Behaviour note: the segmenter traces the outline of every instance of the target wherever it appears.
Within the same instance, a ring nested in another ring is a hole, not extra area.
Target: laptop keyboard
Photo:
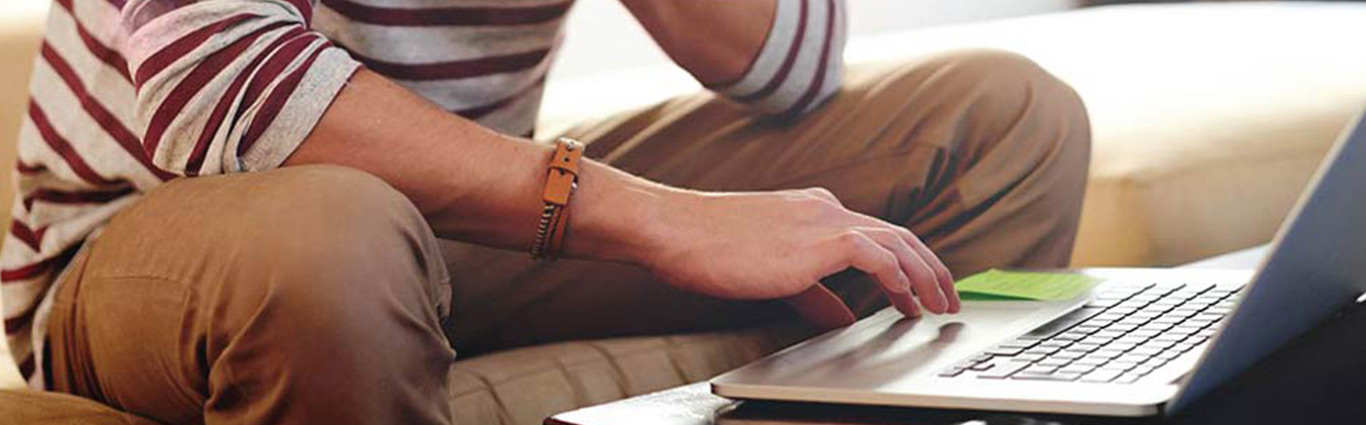
[[[1004,342],[941,372],[939,377],[950,378],[1002,379],[1098,383],[1132,383],[1181,355],[1203,345],[1214,332],[1215,327],[1231,310],[1241,285],[1189,284],[1149,284],[1116,287],[1101,293],[1087,304],[1014,339]]]

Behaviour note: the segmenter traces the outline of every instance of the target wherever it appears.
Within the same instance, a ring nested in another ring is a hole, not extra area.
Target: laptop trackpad
[[[916,320],[907,319],[893,309],[888,308],[848,328],[825,334],[737,371],[729,378],[775,385],[790,385],[868,389],[919,376],[931,376],[941,368],[975,354],[990,345],[1033,328],[1077,304],[1072,303],[1002,302],[966,303],[961,313],[954,315],[928,315]]]

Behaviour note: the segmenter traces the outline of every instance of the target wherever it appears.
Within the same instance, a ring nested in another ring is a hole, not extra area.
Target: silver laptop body
[[[1181,410],[1337,311],[1353,304],[1366,289],[1366,121],[1359,116],[1340,138],[1274,240],[1271,252],[1257,272],[1186,269],[1086,269],[1073,271],[1104,278],[1088,295],[1064,302],[966,301],[960,314],[908,320],[890,307],[845,328],[831,331],[711,380],[713,393],[731,398],[1124,416],[1142,416]]]

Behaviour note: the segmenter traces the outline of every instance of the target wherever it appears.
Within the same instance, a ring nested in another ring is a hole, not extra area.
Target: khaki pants
[[[525,254],[438,240],[404,196],[370,175],[339,167],[299,167],[259,173],[177,180],[156,189],[122,213],[74,260],[61,285],[49,324],[53,387],[168,423],[450,423],[443,389],[454,346],[466,355],[522,345],[581,338],[714,329],[792,318],[779,303],[724,301],[680,292],[654,280],[647,271],[623,265],[571,260],[534,264]],[[581,126],[566,134],[589,143],[589,156],[653,180],[703,190],[764,190],[821,186],[833,191],[850,208],[910,227],[960,276],[996,266],[1055,267],[1066,265],[1074,239],[1089,158],[1089,124],[1075,92],[1026,59],[1001,52],[970,51],[850,70],[843,91],[823,107],[793,123],[755,118],[705,92]],[[830,281],[835,290],[862,314],[882,305],[874,284],[856,273],[844,273]]]

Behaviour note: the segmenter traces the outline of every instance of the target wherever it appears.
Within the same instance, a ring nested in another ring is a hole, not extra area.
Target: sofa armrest
[[[0,67],[0,168],[0,212],[0,217],[5,219],[0,225],[0,230],[5,230],[13,198],[14,184],[11,171],[15,160],[19,128],[27,102],[28,84],[33,58],[36,54],[43,31],[48,4],[48,0],[8,0],[0,3],[0,63],[7,64]],[[13,362],[5,339],[0,339],[0,389],[11,388],[23,388],[24,384]],[[9,417],[0,413],[0,417]]]

